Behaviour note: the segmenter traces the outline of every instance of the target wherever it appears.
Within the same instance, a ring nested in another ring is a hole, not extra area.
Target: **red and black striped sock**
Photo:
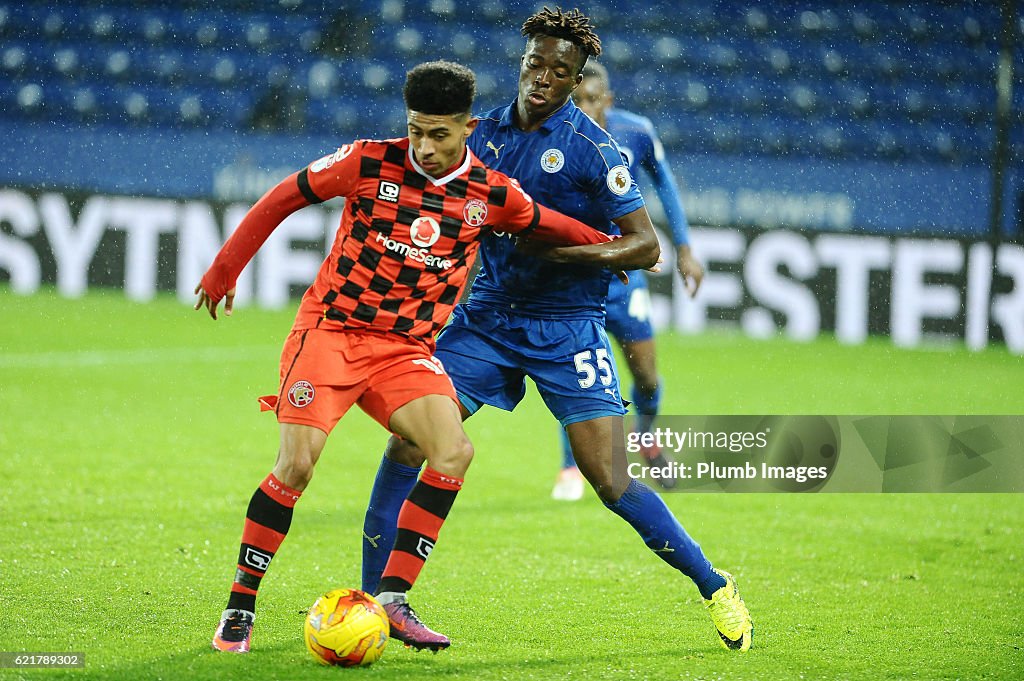
[[[290,488],[279,481],[273,474],[269,474],[253,495],[248,506],[236,571],[227,607],[229,609],[240,609],[255,612],[256,595],[261,580],[274,556],[288,532],[292,518],[294,505],[302,493]]]
[[[437,539],[440,530],[463,483],[463,479],[443,475],[427,466],[399,511],[395,542],[378,587],[378,592],[404,592],[409,590],[415,582]]]

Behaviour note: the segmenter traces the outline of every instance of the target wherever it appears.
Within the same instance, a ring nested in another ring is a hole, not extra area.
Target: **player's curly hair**
[[[552,10],[545,6],[541,10],[529,17],[522,26],[521,34],[528,39],[541,35],[565,39],[580,48],[583,56],[576,74],[581,71],[588,58],[600,56],[602,50],[601,41],[590,22],[589,18],[576,8],[566,12],[559,7]]]
[[[444,60],[421,63],[407,72],[403,93],[407,109],[430,115],[458,115],[471,113],[476,91],[476,81],[474,72],[469,68],[454,62]]]

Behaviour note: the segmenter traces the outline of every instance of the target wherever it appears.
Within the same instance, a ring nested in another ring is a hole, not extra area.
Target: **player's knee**
[[[621,491],[616,495],[611,479],[606,481],[591,481],[591,485],[594,490],[602,502],[606,504],[615,503],[621,495]]]
[[[659,386],[659,378],[655,364],[647,361],[637,361],[630,363],[629,367],[633,380],[635,390],[648,399],[652,397],[657,393]]]
[[[606,504],[611,504],[617,502],[622,495],[628,483],[624,483],[615,476],[611,470],[585,470],[581,465],[581,470],[591,486],[602,502]]]
[[[474,448],[465,433],[461,433],[451,441],[439,445],[435,451],[429,453],[427,457],[432,468],[442,473],[446,473],[450,475],[462,476],[468,468],[474,456]]]
[[[304,490],[313,476],[316,458],[308,452],[282,452],[274,469],[275,477],[290,488],[300,491]]]
[[[453,453],[456,460],[468,467],[474,457],[475,449],[467,436],[463,433],[461,437],[455,445]]]
[[[638,391],[646,398],[651,399],[657,393],[659,386],[658,374],[654,371],[641,370],[634,374],[634,378]]]
[[[389,440],[385,452],[386,457],[394,462],[413,467],[420,467],[423,463],[425,459],[423,452],[413,444],[407,440],[392,435]]]

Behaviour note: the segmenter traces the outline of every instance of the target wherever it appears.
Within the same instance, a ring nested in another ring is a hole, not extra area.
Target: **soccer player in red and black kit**
[[[433,354],[435,333],[446,322],[463,289],[481,239],[495,230],[555,244],[550,257],[580,262],[603,257],[621,247],[597,230],[536,204],[513,179],[489,169],[467,149],[466,139],[478,123],[471,115],[476,80],[471,70],[450,62],[433,62],[416,66],[408,74],[404,90],[409,137],[380,141],[361,140],[345,145],[282,181],[252,207],[197,286],[197,310],[205,306],[215,320],[220,300],[231,314],[236,278],[273,230],[293,211],[335,197],[346,197],[347,205],[331,252],[304,296],[281,355],[279,394],[261,401],[276,412],[280,427],[280,446],[273,470],[261,483],[249,502],[231,594],[212,643],[216,650],[244,653],[249,650],[258,585],[289,530],[294,506],[309,483],[328,434],[354,403],[391,432],[416,444],[426,453],[427,465],[399,512],[398,534],[376,594],[389,615],[393,637],[417,648],[443,649],[449,645],[448,638],[424,626],[405,599],[434,544],[463,480],[474,451],[463,430],[452,382]]]

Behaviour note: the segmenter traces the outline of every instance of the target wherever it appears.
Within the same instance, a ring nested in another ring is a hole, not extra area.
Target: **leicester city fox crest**
[[[564,166],[565,160],[565,155],[560,149],[552,148],[547,150],[541,155],[540,162],[541,168],[548,173],[556,173]]]

